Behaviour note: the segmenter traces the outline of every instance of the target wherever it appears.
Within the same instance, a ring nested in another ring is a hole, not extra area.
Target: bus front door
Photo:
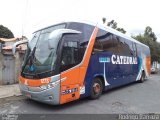
[[[66,103],[80,98],[80,94],[79,75],[80,67],[78,65],[79,60],[78,55],[78,41],[71,41],[71,37],[68,41],[66,38],[63,44],[62,50],[61,63],[61,80],[60,97],[60,104]]]

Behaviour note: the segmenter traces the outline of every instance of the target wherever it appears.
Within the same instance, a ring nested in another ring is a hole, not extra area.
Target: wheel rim
[[[99,94],[101,90],[101,88],[100,84],[96,83],[94,83],[93,88],[95,94]]]

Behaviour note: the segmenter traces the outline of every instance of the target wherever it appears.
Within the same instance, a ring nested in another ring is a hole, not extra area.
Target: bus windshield
[[[55,62],[57,57],[56,50],[57,52],[57,47],[62,34],[60,32],[56,32],[56,29],[62,28],[66,27],[63,25],[59,25],[61,26],[56,26],[42,30],[38,31],[39,32],[34,33],[33,37],[28,44],[28,48],[26,52],[25,59],[24,57],[24,62],[22,66],[22,73],[27,74],[33,75],[37,75],[43,73],[53,71]],[[53,41],[52,42],[48,42],[51,41]],[[51,47],[50,45],[52,43]]]

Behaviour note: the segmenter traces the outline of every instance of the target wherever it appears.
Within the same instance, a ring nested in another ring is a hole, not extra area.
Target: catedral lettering
[[[137,58],[135,57],[122,56],[116,55],[112,55],[111,60],[113,65],[114,64],[137,64]]]
[[[55,105],[62,104],[79,99],[86,97],[90,97],[92,99],[96,99],[100,97],[103,91],[119,86],[130,83],[136,81],[143,82],[150,74],[150,52],[149,47],[113,29],[107,27],[103,25],[91,23],[72,21],[74,22],[66,22],[54,25],[38,30],[33,33],[33,38],[27,43],[27,41],[20,41],[14,44],[13,49],[14,54],[17,46],[26,42],[28,45],[25,55],[19,79],[19,86],[21,91],[23,95],[31,99],[45,103]],[[126,77],[127,74],[130,77]]]

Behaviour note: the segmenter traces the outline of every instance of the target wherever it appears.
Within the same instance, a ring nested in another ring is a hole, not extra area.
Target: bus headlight
[[[44,90],[52,88],[56,86],[59,82],[60,81],[55,81],[57,82],[54,82],[40,86],[41,89]]]

